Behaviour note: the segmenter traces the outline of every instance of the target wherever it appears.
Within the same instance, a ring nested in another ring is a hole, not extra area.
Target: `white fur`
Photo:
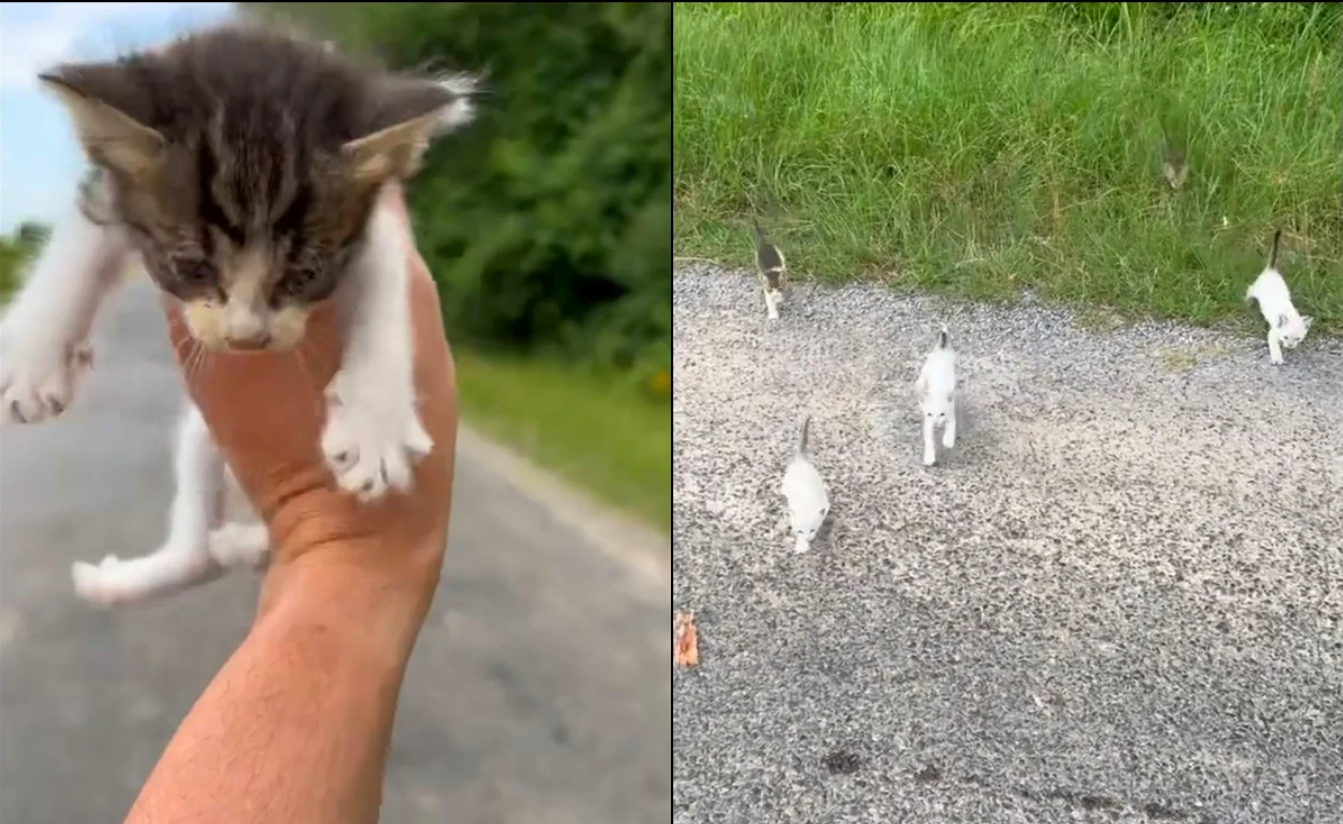
[[[438,116],[438,128],[434,134],[443,134],[456,129],[470,122],[475,117],[475,96],[480,92],[480,79],[474,75],[459,73],[440,77],[438,81],[441,86],[455,95],[457,99],[443,109]]]
[[[936,463],[935,427],[943,428],[942,446],[949,449],[954,447],[956,436],[956,413],[954,396],[956,387],[956,353],[948,341],[946,347],[937,346],[927,355],[916,382],[916,391],[922,416],[923,448],[923,462],[927,467]]]
[[[787,466],[782,481],[781,490],[787,501],[790,519],[790,526],[795,538],[795,551],[800,553],[807,551],[824,523],[829,511],[828,489],[819,472],[807,455],[804,439]]]
[[[391,487],[405,491],[412,487],[412,466],[434,446],[418,419],[413,378],[413,353],[407,289],[406,236],[392,213],[379,206],[374,213],[364,242],[336,295],[346,343],[341,367],[326,389],[329,413],[320,445],[339,486],[368,501],[380,497]],[[56,417],[70,405],[77,381],[89,361],[87,335],[102,301],[120,281],[130,248],[120,230],[96,226],[77,212],[57,228],[0,327],[0,421],[34,423]],[[111,554],[99,564],[76,563],[73,573],[77,592],[88,601],[105,605],[136,603],[206,581],[233,567],[264,565],[268,547],[257,524],[219,524],[211,514],[230,477],[194,407],[184,415],[176,444],[174,497],[166,540],[154,553],[124,561]]]
[[[1262,315],[1269,326],[1267,337],[1271,363],[1278,366],[1283,363],[1282,346],[1293,350],[1304,340],[1312,323],[1312,318],[1301,316],[1294,305],[1287,284],[1279,272],[1270,266],[1261,273],[1247,290],[1246,300],[1256,302]]]
[[[92,363],[92,352],[87,340],[101,302],[120,281],[129,246],[123,233],[97,226],[76,209],[58,223],[0,324],[0,423],[17,422],[37,423],[57,416],[71,403],[77,383]]]

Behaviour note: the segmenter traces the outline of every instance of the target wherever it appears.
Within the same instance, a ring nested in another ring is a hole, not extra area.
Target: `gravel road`
[[[963,305],[862,286],[795,291],[778,322],[769,322],[753,275],[686,266],[675,275],[673,606],[698,614],[701,666],[674,674],[674,821],[755,824],[1101,822],[1329,824],[1343,819],[1343,344],[1316,335],[1272,368],[1263,340],[1151,323],[1103,331],[1056,310]],[[963,393],[959,444],[938,467],[924,468],[911,381],[943,321],[960,356]],[[793,554],[778,484],[803,412],[812,413],[812,453],[832,492],[832,527],[808,554]]]

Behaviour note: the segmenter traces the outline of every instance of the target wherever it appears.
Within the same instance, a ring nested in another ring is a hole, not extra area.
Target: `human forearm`
[[[423,612],[422,589],[404,592],[389,584],[374,584],[327,566],[305,569],[300,565],[271,572],[289,576],[278,596],[261,611],[251,631],[188,714],[145,785],[127,820],[128,824],[170,822],[361,824],[376,821],[397,696]]]

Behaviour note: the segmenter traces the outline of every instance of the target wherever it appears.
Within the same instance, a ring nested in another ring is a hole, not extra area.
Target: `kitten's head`
[[[1289,349],[1294,349],[1303,341],[1307,334],[1313,321],[1312,317],[1281,313],[1278,318],[1277,326],[1282,344]]]
[[[949,393],[941,396],[928,395],[924,402],[924,414],[925,418],[940,426],[946,424],[954,403],[954,394]]]
[[[183,315],[193,336],[211,349],[286,349],[301,339],[309,310],[336,290],[343,269],[359,243],[378,192],[387,181],[412,176],[430,137],[470,120],[473,84],[459,77],[446,81],[391,75],[364,67],[322,45],[249,26],[228,26],[190,35],[165,47],[109,63],[65,64],[39,78],[66,105],[88,158],[102,170],[114,219],[125,226],[157,285],[183,302]]]

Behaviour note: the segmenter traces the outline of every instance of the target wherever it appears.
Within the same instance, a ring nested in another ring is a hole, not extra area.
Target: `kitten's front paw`
[[[936,452],[926,451],[923,457],[923,464],[926,466],[933,466],[936,462]]]
[[[954,448],[956,438],[955,431],[949,428],[943,431],[942,441],[943,447],[949,449]]]
[[[0,329],[0,422],[37,423],[58,416],[69,406],[78,382],[92,366],[93,352],[87,341],[71,343]]]
[[[321,443],[323,454],[340,487],[356,494],[363,502],[380,498],[390,487],[405,492],[413,487],[413,466],[432,451],[433,442],[418,419],[412,400],[389,402],[385,386],[361,386],[346,373],[339,371],[327,389],[328,415]]]
[[[1281,365],[1284,363],[1283,356],[1279,353],[1274,353],[1270,352],[1270,363],[1273,365]]]

